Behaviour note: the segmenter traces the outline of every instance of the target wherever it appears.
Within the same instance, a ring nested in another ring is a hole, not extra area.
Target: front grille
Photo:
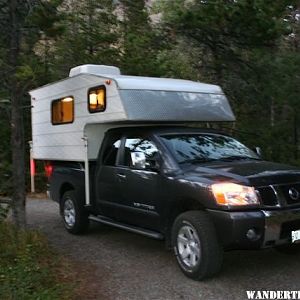
[[[263,187],[257,188],[258,192],[259,192],[262,204],[266,206],[276,206],[278,203],[276,195],[273,189],[269,186],[267,187]]]
[[[279,188],[285,199],[287,204],[289,205],[298,204],[300,203],[300,183],[294,183],[296,184],[291,184],[279,186]],[[298,192],[298,197],[297,195]]]

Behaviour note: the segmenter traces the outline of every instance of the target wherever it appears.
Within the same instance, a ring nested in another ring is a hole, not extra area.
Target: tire
[[[62,198],[61,205],[61,214],[63,219],[64,225],[67,231],[73,234],[81,234],[85,232],[88,228],[89,224],[88,213],[85,211],[83,206],[81,205],[76,197],[75,191],[71,190],[66,192],[65,192]]]
[[[275,251],[276,250],[281,253],[289,255],[295,255],[300,253],[300,244],[293,244],[289,245],[284,245],[275,247]]]
[[[172,243],[179,267],[186,276],[195,280],[202,280],[211,277],[219,272],[222,266],[223,258],[223,250],[218,240],[215,228],[207,213],[200,211],[189,211],[178,216],[174,223],[172,230]]]

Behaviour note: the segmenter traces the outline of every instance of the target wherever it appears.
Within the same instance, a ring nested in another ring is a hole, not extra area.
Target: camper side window
[[[104,85],[96,87],[89,89],[88,94],[88,109],[90,113],[103,112],[106,108],[106,89]]]
[[[74,98],[70,96],[64,98],[52,101],[51,110],[52,124],[55,125],[72,123],[74,120]]]

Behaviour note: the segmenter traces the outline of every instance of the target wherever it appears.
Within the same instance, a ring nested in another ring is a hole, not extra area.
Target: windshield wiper
[[[232,156],[223,157],[218,159],[218,160],[227,161],[242,160],[260,160],[262,159],[258,158],[247,156],[232,155]]]

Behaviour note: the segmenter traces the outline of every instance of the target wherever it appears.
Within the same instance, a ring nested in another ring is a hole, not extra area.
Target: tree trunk
[[[270,123],[271,127],[274,127],[275,125],[275,106],[273,98],[271,98],[270,113]]]
[[[13,222],[19,227],[23,228],[26,226],[25,203],[26,198],[25,185],[25,163],[24,148],[22,104],[21,101],[21,94],[19,91],[18,83],[15,75],[17,70],[19,54],[20,36],[18,17],[17,11],[18,7],[18,0],[12,0],[9,2],[11,27],[10,30],[10,43],[9,56],[10,66],[12,69],[12,74],[10,80],[11,119],[11,136],[12,158],[12,175],[13,183],[12,208]]]
[[[295,151],[294,156],[297,161],[298,159],[298,146],[299,148],[298,143],[298,124],[297,109],[294,114],[294,139]]]

